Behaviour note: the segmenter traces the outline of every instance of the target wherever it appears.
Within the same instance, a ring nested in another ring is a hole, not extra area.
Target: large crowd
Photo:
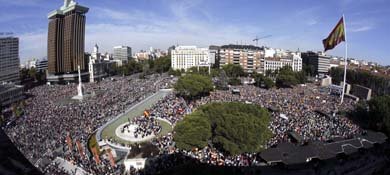
[[[122,113],[127,109],[161,88],[165,88],[168,82],[173,81],[167,75],[152,75],[144,79],[139,79],[137,75],[128,77],[115,77],[96,83],[89,83],[84,85],[85,99],[81,101],[70,100],[71,95],[76,95],[76,84],[62,85],[40,86],[27,91],[32,97],[26,100],[25,114],[10,127],[6,128],[6,132],[14,143],[24,154],[33,163],[46,173],[50,174],[60,170],[52,168],[53,163],[48,166],[40,166],[41,159],[54,160],[58,155],[54,152],[61,152],[59,156],[90,173],[94,174],[123,172],[123,167],[111,167],[108,160],[103,159],[101,164],[97,166],[88,150],[82,156],[75,146],[69,148],[66,139],[70,135],[73,145],[77,140],[82,144],[85,150],[88,137],[100,126]],[[281,142],[290,141],[289,133],[294,132],[305,141],[327,141],[339,138],[350,138],[362,132],[360,128],[339,112],[354,109],[355,102],[348,98],[340,105],[338,96],[331,95],[313,84],[307,84],[307,86],[297,86],[287,89],[273,89],[267,90],[248,85],[231,87],[240,93],[234,93],[230,90],[216,90],[209,95],[200,99],[188,102],[172,93],[163,98],[149,109],[148,117],[142,116],[129,120],[129,124],[134,124],[138,126],[135,133],[138,137],[144,137],[153,134],[157,135],[162,129],[158,119],[166,120],[174,126],[179,121],[183,119],[184,115],[190,113],[201,105],[212,102],[228,102],[235,101],[256,104],[269,109],[271,113],[271,121],[268,127],[274,135],[263,148],[274,146]],[[233,156],[225,155],[214,148],[208,147],[187,151],[176,148],[173,138],[174,132],[155,138],[151,141],[160,151],[160,158],[164,155],[181,154],[198,160],[203,163],[228,166],[243,166],[258,165],[260,161],[258,153],[247,153]],[[157,159],[152,166],[158,169],[169,167],[168,161]],[[136,170],[132,169],[130,174],[138,174]]]
[[[162,128],[159,122],[156,118],[152,116],[150,117],[146,115],[144,116],[139,116],[132,119],[129,123],[129,125],[126,125],[124,126],[122,131],[127,128],[131,125],[136,125],[136,127],[134,133],[135,138],[139,138],[137,137],[143,138],[145,137],[153,134],[156,135],[161,132]]]
[[[118,76],[106,79],[97,83],[89,83],[83,84],[84,94],[84,99],[81,101],[72,100],[71,97],[77,94],[77,84],[59,85],[46,85],[33,88],[26,93],[31,96],[25,101],[24,114],[14,124],[4,129],[8,135],[21,152],[37,167],[48,174],[52,174],[44,162],[49,162],[53,160],[58,156],[62,157],[78,166],[82,167],[89,173],[98,174],[101,172],[111,172],[112,167],[104,161],[97,167],[94,160],[87,158],[92,157],[88,151],[84,151],[85,156],[82,158],[71,150],[66,142],[68,135],[71,139],[72,145],[75,145],[76,141],[80,142],[84,150],[87,150],[87,139],[97,128],[123,112],[130,107],[161,88],[165,88],[167,84],[171,82],[171,78],[164,74],[160,75],[149,75],[144,79],[139,79],[137,75],[126,77]]]
[[[304,141],[316,141],[314,140],[326,141],[334,139],[338,137],[345,138],[349,138],[363,131],[359,127],[346,117],[339,115],[339,112],[352,110],[356,102],[354,100],[346,98],[340,106],[340,96],[330,95],[326,90],[318,88],[315,84],[307,84],[307,86],[296,86],[292,88],[284,89],[273,89],[269,90],[258,88],[254,86],[239,86],[233,88],[239,91],[239,94],[235,94],[228,91],[218,91],[211,93],[211,95],[203,98],[191,105],[197,106],[214,101],[240,101],[240,102],[257,104],[268,109],[272,112],[271,122],[269,126],[274,135],[266,146],[271,146],[283,141],[289,141],[288,133],[294,132],[301,136]]]
[[[157,115],[161,118],[169,120],[174,125],[183,118],[186,113],[189,113],[204,104],[212,102],[227,102],[236,101],[254,104],[270,109],[271,113],[271,121],[268,128],[273,132],[273,136],[263,148],[267,148],[276,145],[281,142],[292,141],[289,133],[294,132],[301,137],[303,141],[329,141],[338,138],[350,138],[363,131],[359,127],[346,117],[341,115],[339,112],[353,109],[355,102],[351,99],[345,99],[343,104],[339,105],[339,96],[330,95],[327,91],[312,84],[307,84],[307,86],[298,86],[288,89],[275,89],[267,90],[251,86],[242,86],[232,87],[237,93],[232,93],[232,91],[213,91],[210,95],[195,101],[192,101],[187,104],[185,100],[172,94],[164,98],[151,108],[151,115]],[[225,155],[214,148],[208,147],[188,151],[176,149],[173,137],[174,133],[169,133],[166,135],[155,139],[151,142],[158,147],[162,155],[175,153],[176,154],[182,154],[192,158],[198,159],[200,162],[214,165],[235,166],[246,166],[259,165],[261,161],[258,153],[247,153],[233,156]],[[167,167],[166,161],[163,160],[155,162],[166,162],[152,166],[160,169]]]

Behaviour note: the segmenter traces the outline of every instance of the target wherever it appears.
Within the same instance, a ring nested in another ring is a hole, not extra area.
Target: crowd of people
[[[305,141],[329,141],[338,138],[350,138],[362,132],[361,128],[346,117],[339,114],[339,112],[350,110],[354,108],[355,102],[351,99],[345,99],[343,104],[339,105],[339,97],[332,95],[313,84],[308,84],[305,87],[299,86],[287,89],[274,89],[268,90],[246,85],[242,86],[232,87],[237,93],[233,93],[230,91],[213,91],[210,95],[188,103],[179,97],[172,94],[163,99],[151,108],[151,115],[157,114],[162,118],[168,119],[174,125],[183,118],[185,114],[189,113],[198,107],[207,103],[214,102],[228,102],[237,101],[247,103],[256,104],[269,109],[271,112],[271,121],[268,128],[273,132],[273,136],[263,148],[274,146],[281,142],[292,141],[289,136],[289,132],[294,132]],[[156,145],[160,150],[160,154],[166,154],[179,153],[196,159],[203,163],[215,165],[234,166],[247,166],[260,164],[259,153],[247,153],[239,155],[225,155],[214,148],[208,147],[188,151],[176,149],[173,137],[174,133],[168,133],[170,134],[154,139],[152,143]],[[167,108],[163,107],[165,104]]]
[[[254,86],[238,86],[233,88],[240,94],[235,94],[228,91],[216,91],[189,105],[194,107],[211,102],[224,102],[237,101],[245,103],[251,103],[259,105],[268,109],[271,111],[271,122],[268,126],[274,135],[266,146],[268,147],[284,141],[289,141],[288,132],[294,132],[303,138],[304,141],[328,141],[338,137],[345,138],[349,138],[362,132],[360,128],[345,116],[339,115],[339,112],[352,110],[356,102],[354,100],[346,98],[342,104],[340,104],[339,97],[332,95],[313,84],[308,84],[304,87],[300,86],[296,86],[292,88],[284,89],[271,89],[269,90],[258,88]]]
[[[39,86],[29,90],[27,93],[31,97],[25,100],[24,115],[19,118],[13,125],[5,128],[6,133],[22,153],[36,166],[41,170],[44,171],[48,162],[52,161],[58,156],[71,160],[75,165],[82,166],[88,173],[97,174],[111,168],[104,160],[98,167],[92,159],[80,158],[75,154],[70,152],[66,140],[68,135],[71,139],[73,145],[78,140],[84,148],[82,149],[87,150],[87,139],[96,129],[127,109],[161,88],[165,88],[172,79],[165,74],[161,75],[155,74],[142,79],[137,75],[126,77],[118,76],[106,79],[97,83],[87,83],[83,84],[84,94],[84,99],[80,101],[70,99],[77,94],[77,84],[59,85],[47,85]],[[85,150],[85,155],[90,153]],[[92,157],[91,154],[84,157]]]
[[[96,83],[84,84],[85,98],[81,101],[70,100],[72,96],[77,94],[76,84],[60,85],[46,85],[37,87],[28,91],[32,97],[26,100],[25,111],[24,115],[12,126],[5,128],[7,134],[19,149],[29,160],[46,173],[60,173],[62,169],[55,169],[56,164],[41,165],[42,159],[53,160],[59,156],[93,174],[110,173],[116,173],[124,171],[122,166],[111,167],[110,162],[104,158],[98,166],[90,152],[86,151],[82,155],[76,146],[69,147],[66,140],[70,137],[73,145],[77,140],[86,150],[87,140],[92,133],[100,126],[122,113],[127,109],[158,90],[166,87],[173,80],[166,75],[152,75],[140,80],[137,75],[126,77],[119,76]],[[268,90],[249,85],[231,87],[240,93],[233,93],[229,90],[216,90],[209,95],[200,99],[188,102],[172,93],[166,96],[151,107],[148,116],[140,116],[130,120],[129,124],[137,125],[134,135],[142,138],[152,134],[158,135],[162,129],[159,120],[166,120],[173,126],[187,114],[204,104],[214,102],[230,102],[235,101],[256,104],[269,109],[271,113],[271,121],[268,127],[272,131],[273,135],[264,148],[270,147],[286,141],[290,141],[289,133],[294,132],[305,141],[327,141],[339,138],[351,138],[363,130],[339,112],[354,109],[355,102],[349,98],[345,99],[343,104],[339,105],[339,97],[331,95],[311,83],[304,87],[300,86],[286,89],[272,89]],[[176,149],[173,137],[175,133],[171,133],[155,138],[151,141],[160,151],[160,158],[164,159],[164,155],[181,154],[208,164],[224,166],[243,166],[258,165],[260,162],[258,153],[248,153],[237,155],[226,155],[209,146],[189,151]],[[153,167],[158,168],[169,166],[162,160],[156,159]],[[130,174],[136,174],[140,172],[132,169]]]
[[[162,128],[158,120],[153,116],[140,116],[133,118],[129,123],[129,125],[136,125],[136,127],[134,133],[134,137],[136,138],[141,137],[139,138],[143,138],[145,137],[153,134],[156,135],[161,132]]]

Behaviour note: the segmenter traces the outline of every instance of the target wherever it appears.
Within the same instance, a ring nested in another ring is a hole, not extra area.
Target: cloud
[[[37,6],[42,4],[44,0],[0,0],[0,4],[6,6]]]
[[[6,13],[8,14],[2,13],[0,15],[1,16],[0,20],[0,24],[1,23],[12,21],[23,18],[28,17],[28,16],[20,14],[14,14]]]
[[[213,16],[202,8],[199,7],[201,0],[193,1],[185,0],[187,1],[168,1],[172,3],[168,5],[169,9],[173,15],[168,17],[160,16],[151,12],[133,10],[129,11],[120,11],[107,8],[97,7],[101,22],[97,22],[87,25],[86,30],[86,50],[91,50],[94,43],[98,43],[103,51],[112,51],[112,47],[118,45],[128,45],[133,47],[133,52],[138,50],[145,49],[151,46],[165,49],[174,44],[189,45],[197,45],[201,47],[206,47],[211,44],[223,44],[241,42],[249,44],[253,44],[251,41],[256,34],[262,30],[261,28],[249,25],[234,25],[218,24],[212,21]],[[197,15],[193,15],[195,10],[198,12],[198,9],[202,9],[201,12],[208,20],[204,18],[199,19]]]
[[[372,19],[366,18],[368,19],[360,19],[357,21],[352,21],[349,25],[349,27],[347,23],[347,30],[353,32],[363,32],[368,31],[374,29],[376,25],[376,21]]]
[[[362,26],[357,28],[353,28],[352,27],[351,32],[361,32],[368,31],[374,28],[372,27],[374,26]]]
[[[47,33],[44,31],[41,31],[32,33],[27,33],[17,36],[18,37],[19,37],[20,58],[22,63],[27,59],[34,58],[41,58],[45,56],[46,56],[47,48]]]

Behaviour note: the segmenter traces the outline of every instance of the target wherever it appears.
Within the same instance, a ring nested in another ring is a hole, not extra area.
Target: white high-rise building
[[[19,54],[19,39],[15,37],[2,37],[4,38],[0,38],[0,83],[3,82],[13,82],[18,83],[20,82],[19,73],[19,67],[20,63]]]
[[[184,69],[186,72],[189,68],[194,67],[202,67],[200,66],[209,67],[210,65],[210,56],[209,49],[207,48],[198,48],[195,46],[179,46],[172,50],[171,53],[171,65],[172,69],[176,70],[180,70]]]
[[[118,46],[114,47],[113,59],[118,63],[118,66],[122,66],[120,65],[127,63],[132,56],[132,54],[131,47],[125,46]]]

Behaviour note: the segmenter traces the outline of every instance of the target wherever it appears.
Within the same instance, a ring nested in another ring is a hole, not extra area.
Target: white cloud
[[[352,27],[351,32],[361,32],[368,31],[374,28],[371,26],[360,26],[362,27],[353,28]]]
[[[204,15],[208,20],[202,19],[198,19],[192,15],[193,9],[201,1],[180,1],[180,2],[169,4],[170,9],[174,15],[173,17],[165,18],[157,15],[150,12],[136,11],[123,12],[106,8],[97,8],[101,14],[100,19],[104,16],[107,21],[107,17],[115,22],[101,22],[87,25],[86,32],[86,50],[91,50],[94,43],[101,45],[102,50],[110,52],[115,45],[128,45],[133,47],[133,51],[137,51],[141,49],[145,49],[151,46],[165,49],[174,44],[189,45],[196,45],[206,47],[211,44],[223,44],[241,42],[249,44],[253,44],[251,41],[256,34],[262,30],[258,27],[247,25],[242,26],[218,24],[211,22],[212,16],[204,10]]]
[[[19,41],[20,54],[21,62],[24,62],[24,60],[32,58],[41,58],[45,56],[46,56],[47,40],[47,33],[43,31],[39,31],[41,32],[23,34],[18,36],[20,43]]]
[[[348,27],[348,22],[347,25],[347,30],[353,32],[363,32],[371,30],[375,28],[375,24],[376,24],[375,20],[365,19],[359,19],[359,21],[352,21]]]
[[[41,4],[45,0],[0,0],[0,4],[1,4],[5,6],[11,5],[14,6],[37,6]]]

